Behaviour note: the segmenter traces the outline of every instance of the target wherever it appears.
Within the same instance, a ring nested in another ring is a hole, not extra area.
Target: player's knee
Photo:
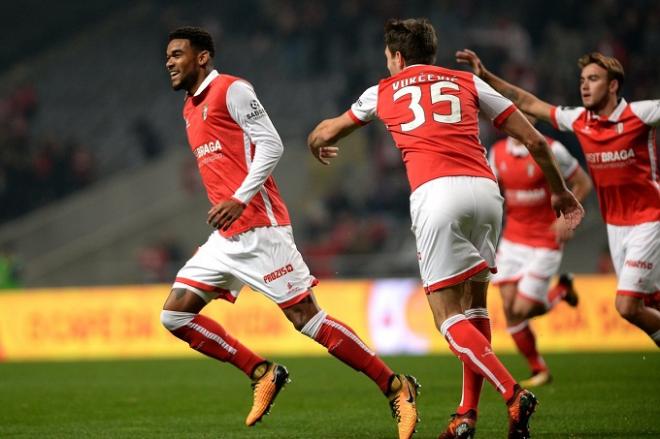
[[[643,306],[643,302],[638,299],[626,296],[617,296],[616,300],[615,305],[617,311],[621,317],[628,321],[634,322],[639,314]]]
[[[531,315],[532,307],[527,302],[523,301],[516,300],[511,306],[510,311],[510,318],[519,321],[528,319]]]
[[[167,329],[172,332],[186,325],[192,321],[196,314],[187,312],[172,311],[168,310],[163,310],[160,316],[161,324]]]
[[[318,333],[327,314],[324,310],[318,310],[318,312],[302,321],[298,322],[294,322],[294,325],[298,331],[307,336],[315,340]]]

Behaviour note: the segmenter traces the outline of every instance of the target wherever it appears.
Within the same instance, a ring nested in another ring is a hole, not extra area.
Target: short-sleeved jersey
[[[556,218],[554,211],[551,206],[549,186],[541,169],[536,163],[526,147],[507,137],[495,143],[491,148],[489,154],[489,160],[502,190],[505,200],[505,225],[502,237],[509,241],[534,247],[540,247],[552,249],[559,249],[555,234],[551,228]],[[565,179],[570,178],[577,170],[579,166],[577,161],[560,142],[547,137],[547,140],[559,166],[560,171]]]
[[[214,205],[223,200],[234,198],[247,204],[243,213],[227,231],[218,231],[224,236],[231,236],[256,227],[290,224],[289,214],[273,178],[267,171],[248,180],[248,173],[253,165],[256,143],[267,149],[269,142],[281,146],[281,140],[250,85],[240,78],[212,71],[193,96],[186,96],[183,112],[189,144],[196,159],[209,200]]]
[[[513,104],[472,73],[428,65],[413,65],[367,89],[348,111],[348,115],[358,124],[364,124],[377,117],[384,123],[401,152],[412,191],[426,182],[436,178],[448,176],[475,176],[495,179],[487,161],[485,149],[479,140],[478,115],[480,110],[498,126],[516,109]]]
[[[656,142],[656,128],[660,123],[660,100],[628,103],[623,98],[608,118],[602,118],[583,107],[553,107],[551,111],[551,119],[555,127],[564,131],[573,131],[581,144],[600,204],[601,212],[606,223],[619,226],[630,226],[660,220],[660,187],[658,175],[658,160]]]

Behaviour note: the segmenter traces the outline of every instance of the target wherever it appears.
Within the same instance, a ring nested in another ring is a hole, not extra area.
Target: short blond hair
[[[584,55],[579,58],[577,63],[579,68],[582,69],[591,63],[596,64],[606,70],[609,81],[614,80],[618,80],[618,87],[617,94],[619,94],[622,88],[625,76],[624,70],[622,64],[615,58],[606,56],[598,52],[593,52]]]

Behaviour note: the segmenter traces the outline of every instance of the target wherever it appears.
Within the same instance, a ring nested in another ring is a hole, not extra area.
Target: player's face
[[[607,76],[607,70],[592,62],[583,68],[580,77],[580,90],[583,106],[591,111],[601,109],[607,103],[609,96],[610,82]]]
[[[199,66],[196,60],[196,52],[192,47],[189,40],[185,39],[174,39],[169,42],[166,53],[166,68],[170,76],[171,85],[174,90],[189,90],[195,83],[198,77],[199,71]]]
[[[399,56],[391,53],[390,49],[386,45],[385,50],[385,55],[387,62],[387,68],[391,75],[395,75],[401,71],[401,61],[399,51]]]

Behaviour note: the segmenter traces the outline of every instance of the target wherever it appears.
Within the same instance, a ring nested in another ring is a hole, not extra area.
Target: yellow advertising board
[[[160,324],[159,314],[169,290],[168,284],[155,286],[85,287],[14,291],[0,294],[0,360],[8,361],[17,360],[191,356],[199,355],[166,331]],[[318,301],[327,312],[351,326],[369,345],[382,354],[449,352],[446,343],[434,326],[423,290],[416,279],[383,279],[368,281],[344,281],[324,280],[315,290]],[[579,276],[575,282],[582,299],[577,309],[570,308],[563,303],[547,315],[533,321],[541,349],[545,351],[606,350],[654,350],[654,345],[647,336],[618,316],[614,308],[615,278],[605,276]],[[256,292],[244,289],[235,305],[219,300],[209,304],[203,313],[219,321],[232,335],[257,352],[264,354],[299,355],[323,354],[323,348],[296,331],[277,306]],[[489,308],[493,329],[493,344],[496,351],[510,351],[514,348],[506,329],[497,288],[493,287],[489,294]]]

